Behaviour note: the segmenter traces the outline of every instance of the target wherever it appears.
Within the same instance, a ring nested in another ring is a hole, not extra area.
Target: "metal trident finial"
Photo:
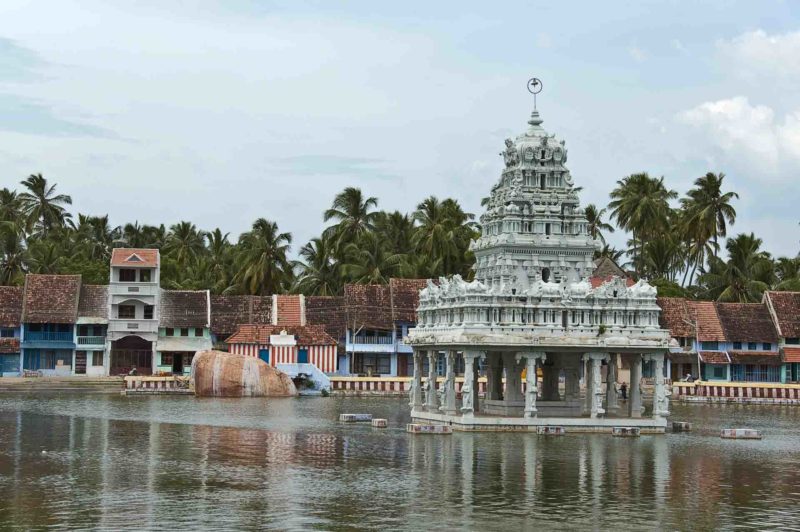
[[[542,91],[543,85],[540,79],[534,77],[534,78],[529,79],[527,83],[527,87],[528,91],[534,95],[534,108],[536,111],[536,95]]]

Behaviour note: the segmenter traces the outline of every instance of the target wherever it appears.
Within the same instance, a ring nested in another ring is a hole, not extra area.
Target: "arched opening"
[[[543,268],[542,271],[542,278],[543,282],[548,282],[550,278],[551,273],[549,268]]]
[[[152,375],[152,342],[145,340],[139,336],[131,335],[112,342],[111,348],[110,367],[109,375],[116,375],[127,374],[135,367],[137,374],[144,375]]]

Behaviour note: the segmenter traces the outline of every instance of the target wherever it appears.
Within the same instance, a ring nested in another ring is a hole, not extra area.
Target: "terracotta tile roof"
[[[312,325],[322,325],[327,333],[335,339],[341,339],[345,337],[345,333],[347,321],[344,297],[338,296],[334,297],[320,296],[307,296],[305,299],[305,308],[307,324]]]
[[[303,321],[300,295],[276,295],[276,308],[272,310],[276,313],[277,320],[275,321],[278,325],[289,326],[297,326],[301,325]]]
[[[594,261],[595,267],[592,277],[609,278],[613,276],[623,277],[627,277],[626,272],[616,264],[613,260],[608,257],[602,257]]]
[[[697,339],[700,341],[726,341],[726,339],[714,302],[706,301],[687,301],[690,319],[693,323],[696,319],[698,330]]]
[[[0,353],[5,354],[14,354],[20,352],[20,342],[19,338],[0,338]]]
[[[108,285],[82,285],[80,293],[78,311],[78,317],[84,317],[101,318],[108,319]]]
[[[125,248],[115,248],[112,250],[111,265],[114,266],[146,267],[158,267],[159,263],[159,249]]]
[[[607,282],[612,280],[614,276],[610,275],[605,277],[599,276],[593,276],[589,278],[592,288],[597,288],[603,284]],[[627,287],[634,286],[635,282],[631,277],[625,277]]]
[[[718,364],[730,364],[730,359],[728,355],[725,351],[700,351],[699,354],[701,359],[703,363]]]
[[[783,358],[786,363],[800,363],[800,346],[796,347],[789,347],[787,346],[782,349],[783,353]]]
[[[0,286],[0,327],[10,327],[15,328],[20,326],[21,322],[23,302],[23,287],[7,286]]]
[[[282,330],[286,330],[288,334],[294,335],[299,346],[337,345],[339,343],[335,339],[326,333],[324,327],[320,325],[292,326],[245,324],[239,326],[236,332],[224,342],[230,344],[240,343],[264,345],[270,345],[270,335],[276,335],[280,334]]]
[[[782,292],[770,291],[766,293],[766,297],[774,312],[776,318],[778,331],[780,336],[789,338],[800,337],[800,292]]]
[[[717,312],[727,340],[731,342],[766,342],[777,343],[778,339],[771,317],[765,304],[759,303],[716,303]]]
[[[25,280],[22,323],[76,323],[81,280],[81,275],[49,275],[27,274]]]
[[[401,279],[391,278],[389,284],[393,318],[395,322],[401,322],[416,323],[417,319],[416,309],[419,305],[419,293],[427,284],[427,279]]]
[[[356,329],[361,328],[383,330],[394,330],[394,324],[392,318],[391,297],[389,287],[385,285],[368,285],[346,284],[344,290],[345,306],[347,314],[347,321],[348,327]]]
[[[224,338],[234,333],[240,324],[271,324],[271,312],[272,296],[211,295],[211,330],[219,338]]]
[[[728,352],[732,364],[769,364],[773,365],[782,363],[780,353],[776,351],[741,351],[737,350]]]
[[[669,297],[658,297],[657,303],[661,309],[659,317],[660,328],[669,329],[672,337],[680,337],[691,338],[695,337],[693,321],[690,317],[687,301],[683,298]]]
[[[186,327],[208,327],[208,291],[162,290],[160,300],[160,313],[159,326],[175,328]]]

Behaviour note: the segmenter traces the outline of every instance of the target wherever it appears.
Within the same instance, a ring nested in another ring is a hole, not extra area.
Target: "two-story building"
[[[20,345],[22,310],[23,291],[22,287],[0,286],[0,376],[19,376],[21,365],[21,350]]]
[[[778,338],[778,347],[781,352],[784,364],[785,378],[786,382],[800,383],[800,292],[781,292],[769,291],[764,294],[763,301],[766,306],[774,324]]]
[[[210,294],[208,290],[198,291],[161,290],[158,308],[160,314],[155,366],[159,373],[170,373],[180,375],[189,375],[191,368],[192,358],[197,351],[207,350],[213,347],[210,328],[211,314]]]
[[[75,326],[75,335],[76,347],[72,367],[72,375],[100,376],[106,375],[107,359],[107,335],[109,306],[108,301],[109,297],[107,285],[85,285],[81,286],[79,299],[77,320]]]

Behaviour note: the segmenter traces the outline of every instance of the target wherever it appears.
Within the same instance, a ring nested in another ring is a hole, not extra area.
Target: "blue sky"
[[[236,237],[258,216],[272,219],[295,236],[295,249],[323,229],[322,212],[344,186],[358,186],[380,199],[381,208],[411,211],[426,195],[455,196],[472,212],[480,213],[479,200],[499,177],[503,139],[523,131],[533,103],[524,85],[533,74],[545,81],[539,104],[545,128],[567,141],[570,169],[586,203],[605,204],[616,180],[635,171],[665,176],[670,187],[682,193],[705,171],[725,172],[727,185],[740,193],[739,216],[730,233],[755,232],[775,255],[796,255],[800,238],[800,90],[800,5],[790,2],[547,2],[191,2],[4,2],[0,6],[0,172],[3,186],[13,186],[29,174],[41,172],[74,197],[76,211],[111,215],[112,222],[173,223],[186,218],[207,229],[219,227]]]

